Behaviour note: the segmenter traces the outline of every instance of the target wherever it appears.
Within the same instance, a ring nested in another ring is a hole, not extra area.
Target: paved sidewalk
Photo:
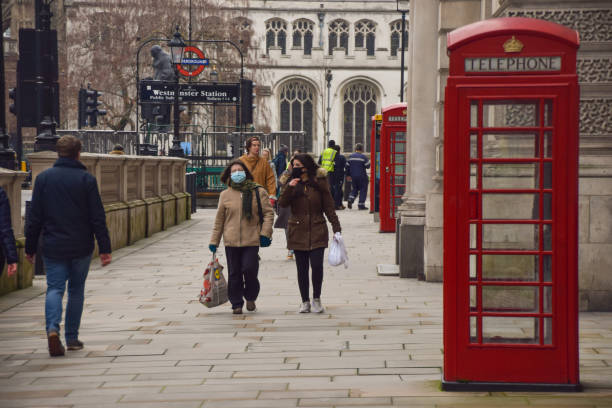
[[[353,210],[339,213],[351,260],[350,269],[326,267],[322,299],[327,311],[323,314],[298,314],[299,299],[294,262],[287,260],[283,230],[275,230],[273,247],[261,250],[260,277],[262,286],[257,312],[234,317],[228,305],[208,310],[196,301],[202,281],[202,273],[210,255],[207,248],[214,210],[200,210],[192,221],[115,253],[115,261],[105,269],[94,263],[87,282],[86,301],[81,333],[86,349],[52,359],[47,354],[44,324],[44,283],[39,281],[35,288],[0,299],[0,407],[207,407],[380,407],[397,406],[416,407],[487,406],[612,407],[612,314],[586,313],[581,315],[581,377],[587,391],[578,394],[526,393],[446,393],[438,390],[442,363],[442,285],[376,275],[376,264],[393,262],[395,235],[379,233],[369,214]]]

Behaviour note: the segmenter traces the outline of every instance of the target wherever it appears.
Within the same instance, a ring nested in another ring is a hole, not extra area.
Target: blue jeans
[[[62,315],[62,301],[66,286],[66,280],[68,283],[68,297],[65,320],[65,335],[66,341],[78,339],[78,333],[83,309],[85,281],[87,277],[92,256],[90,255],[84,257],[67,260],[61,260],[43,257],[43,261],[46,269],[47,290],[46,295],[45,308],[46,330],[48,334],[51,331],[59,332]]]

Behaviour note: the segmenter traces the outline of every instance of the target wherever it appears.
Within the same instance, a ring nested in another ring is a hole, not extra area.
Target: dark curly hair
[[[305,169],[308,176],[308,180],[306,184],[320,191],[324,191],[317,181],[317,171],[319,167],[316,163],[311,155],[307,154],[299,154],[294,156],[291,160],[291,165],[293,168],[293,163],[296,159],[301,162]]]
[[[232,166],[237,164],[241,166],[245,172],[247,181],[248,180],[253,180],[253,177],[251,173],[245,164],[240,160],[236,159],[229,163],[225,170],[223,172],[220,177],[221,182],[225,184],[229,185],[229,181],[231,177],[231,170]]]

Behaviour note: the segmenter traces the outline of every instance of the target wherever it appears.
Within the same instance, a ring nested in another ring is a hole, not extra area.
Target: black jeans
[[[261,288],[258,279],[258,272],[259,264],[258,253],[259,247],[254,246],[248,247],[225,247],[228,267],[228,296],[233,308],[243,307],[244,302],[243,298],[249,301],[255,301]]]
[[[295,250],[294,253],[296,262],[298,278],[298,283],[302,300],[304,302],[309,301],[309,263],[312,270],[313,298],[320,298],[323,278],[323,261],[325,248],[318,248],[310,251],[301,251]]]

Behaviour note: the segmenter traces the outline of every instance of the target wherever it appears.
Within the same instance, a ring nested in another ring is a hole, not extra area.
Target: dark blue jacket
[[[26,254],[33,254],[37,253],[37,245],[39,236],[42,230],[43,240],[43,255],[50,258],[66,260],[83,257],[92,254],[94,247],[94,233],[97,240],[100,253],[111,253],[111,247],[110,240],[106,224],[105,213],[99,193],[95,177],[86,171],[86,167],[79,161],[67,158],[58,158],[53,167],[44,171],[37,176],[34,187],[30,212],[26,224]]]
[[[280,152],[279,151],[273,160],[274,166],[275,164],[275,169],[277,176],[277,178],[280,178],[283,173],[286,169],[287,164],[286,155]]]
[[[10,264],[18,262],[18,258],[14,236],[12,228],[10,210],[10,204],[6,193],[0,186],[0,273],[1,275],[5,257],[8,264]]]
[[[332,179],[337,183],[343,180],[345,171],[344,170],[347,164],[347,162],[346,158],[343,154],[339,153],[335,156],[334,163],[334,171],[331,175]]]
[[[367,174],[366,169],[370,169],[370,162],[368,158],[363,154],[359,152],[355,152],[349,156],[346,167],[347,169],[347,175],[355,179],[367,178]]]

